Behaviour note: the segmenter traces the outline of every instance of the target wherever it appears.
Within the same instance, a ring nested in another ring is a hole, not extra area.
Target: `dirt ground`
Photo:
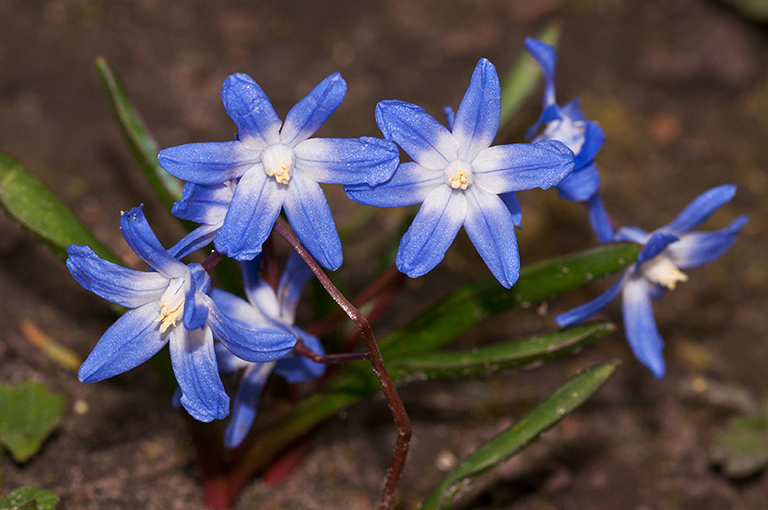
[[[741,213],[751,217],[735,247],[716,263],[690,272],[690,280],[656,306],[657,323],[667,343],[668,376],[658,381],[633,359],[619,332],[579,352],[539,368],[484,379],[412,384],[401,391],[414,423],[414,443],[401,488],[400,509],[413,509],[441,478],[441,470],[513,422],[580,368],[614,357],[626,360],[619,372],[587,404],[519,456],[479,480],[456,508],[534,510],[557,509],[762,509],[768,500],[768,474],[732,482],[713,466],[709,451],[713,433],[735,413],[740,397],[763,403],[768,395],[767,303],[768,133],[768,34],[765,27],[737,15],[723,4],[706,0],[463,0],[220,1],[0,0],[0,150],[16,157],[51,187],[108,246],[135,263],[118,230],[119,212],[145,202],[147,216],[167,246],[178,240],[180,231],[152,197],[122,139],[92,62],[97,55],[107,57],[118,71],[131,98],[162,147],[195,141],[230,140],[235,130],[220,104],[219,88],[229,73],[247,72],[263,87],[281,116],[327,74],[340,70],[350,87],[345,102],[322,129],[319,136],[377,136],[373,110],[378,100],[395,98],[417,103],[438,117],[444,105],[458,105],[477,59],[486,56],[503,72],[516,60],[524,38],[557,21],[562,29],[557,84],[561,102],[581,95],[584,112],[602,125],[608,139],[598,158],[607,209],[619,222],[653,229],[666,223],[699,193],[721,183],[737,183],[738,195],[705,225],[717,229]],[[150,367],[144,366],[108,381],[87,386],[28,347],[17,325],[26,318],[84,358],[114,318],[107,303],[81,289],[58,261],[0,213],[0,382],[40,381],[70,399],[63,425],[32,461],[18,466],[6,455],[0,459],[0,495],[25,484],[51,489],[62,495],[61,509],[202,509],[199,474],[184,424]],[[322,428],[293,476],[276,488],[254,479],[238,502],[236,509],[369,509],[378,496],[396,431],[381,398],[357,405]],[[557,200],[553,191],[521,193],[525,216],[519,238],[523,264],[593,246],[583,209]],[[489,275],[463,233],[438,270],[410,283],[376,331],[385,334],[459,283]],[[550,303],[538,314],[523,310],[497,318],[460,339],[465,346],[505,340],[556,328],[553,316],[600,293],[610,282],[598,282]],[[345,247],[344,274],[358,290],[371,275],[366,260],[381,245],[356,235]],[[496,141],[519,141],[540,110],[538,94]],[[337,189],[328,190],[338,223],[359,210]],[[399,212],[378,216],[387,230]],[[604,316],[620,322],[620,312],[614,304]]]

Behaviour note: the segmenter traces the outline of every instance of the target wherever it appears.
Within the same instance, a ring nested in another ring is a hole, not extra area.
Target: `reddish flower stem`
[[[373,370],[379,382],[383,394],[391,411],[398,430],[398,435],[379,504],[378,510],[391,510],[394,504],[398,484],[403,470],[409,447],[412,430],[408,415],[383,360],[368,320],[359,311],[334,285],[312,257],[290,231],[279,221],[275,224],[273,231],[285,239],[304,260],[329,294],[356,325],[361,332]]]
[[[371,359],[368,352],[345,353],[337,354],[328,354],[322,355],[315,352],[306,346],[301,338],[297,338],[297,342],[294,348],[294,353],[307,358],[317,363],[326,364],[331,364],[342,363],[367,359]]]

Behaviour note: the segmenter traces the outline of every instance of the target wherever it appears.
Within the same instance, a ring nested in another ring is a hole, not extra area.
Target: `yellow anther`
[[[175,326],[180,316],[183,316],[183,303],[182,303],[172,310],[168,309],[170,308],[169,303],[162,303],[160,313],[154,322],[161,322],[160,329],[160,333],[164,333],[170,326]]]
[[[273,168],[270,168],[269,171],[268,176],[274,176],[277,182],[281,184],[288,184],[290,180],[290,167],[284,163],[277,171]]]
[[[454,189],[460,188],[466,190],[469,184],[469,180],[468,176],[466,172],[462,170],[457,174],[451,177],[450,177],[449,181],[451,185]]]
[[[671,290],[674,290],[678,282],[684,282],[688,280],[687,275],[680,271],[668,257],[664,255],[660,255],[643,264],[642,271],[645,277],[649,280],[659,284]]]
[[[295,155],[293,149],[283,144],[278,144],[267,147],[263,152],[261,157],[265,171],[269,177],[274,177],[277,182],[281,184],[288,184],[290,180],[295,160]]]

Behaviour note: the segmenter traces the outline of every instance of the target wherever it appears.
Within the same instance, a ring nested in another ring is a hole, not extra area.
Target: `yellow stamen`
[[[454,189],[460,188],[465,190],[468,186],[469,182],[468,176],[466,172],[462,170],[456,175],[450,177],[449,181],[451,185]]]
[[[687,275],[680,271],[668,257],[664,255],[660,255],[642,265],[642,271],[645,277],[649,280],[659,284],[671,290],[674,290],[678,282],[684,282],[688,280]]]

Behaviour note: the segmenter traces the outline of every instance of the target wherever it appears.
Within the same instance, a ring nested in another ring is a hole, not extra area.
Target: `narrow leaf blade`
[[[448,508],[462,483],[483,473],[514,455],[588,399],[615,371],[618,363],[607,363],[584,371],[572,378],[543,401],[533,410],[515,424],[479,448],[462,461],[456,468],[452,470],[424,504],[421,510],[432,510]]]
[[[0,153],[0,203],[9,215],[42,242],[50,247],[53,252],[63,260],[67,258],[66,249],[70,244],[88,245],[102,258],[118,263],[118,259],[78,220],[67,206],[56,197],[54,193],[33,175],[20,163],[8,155]]]

